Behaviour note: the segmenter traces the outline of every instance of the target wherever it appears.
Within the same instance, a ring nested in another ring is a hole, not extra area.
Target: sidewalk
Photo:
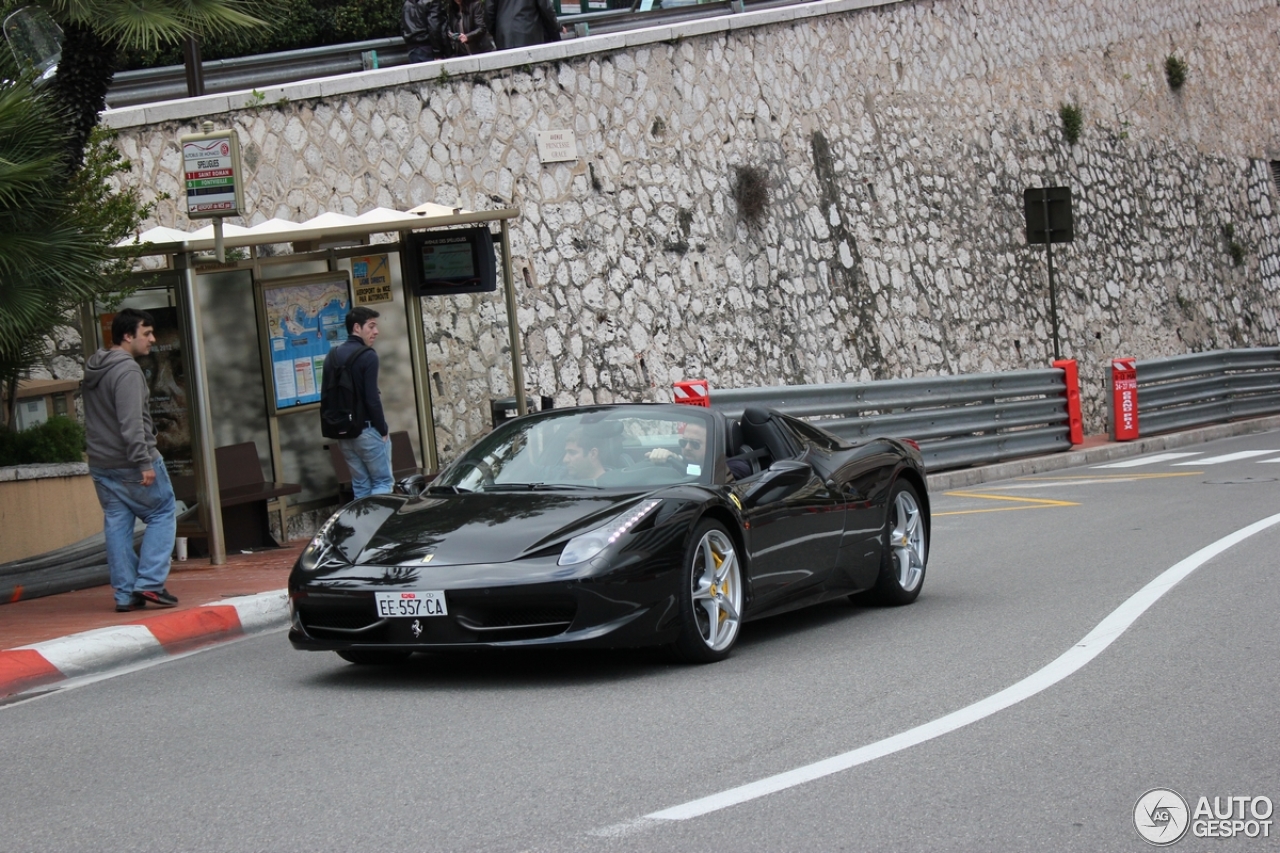
[[[145,608],[129,613],[115,613],[112,589],[106,585],[0,605],[0,698],[76,676],[91,674],[153,657],[177,653],[251,633],[286,626],[288,617],[285,590],[289,571],[306,542],[297,541],[279,549],[248,554],[230,554],[225,566],[213,567],[204,558],[174,564],[166,586],[181,601],[175,608]]]
[[[226,566],[213,567],[201,559],[175,564],[166,587],[181,600],[178,607],[167,609],[148,608],[130,613],[115,613],[111,587],[103,586],[0,605],[0,699],[71,677],[94,674],[144,660],[232,639],[248,633],[286,627],[288,618],[286,587],[289,570],[306,542],[298,540],[281,549],[250,554],[230,554]],[[933,474],[928,477],[930,492],[934,492],[1146,454],[1241,435],[1280,430],[1280,415],[1217,425],[1119,443],[1111,442],[1104,436],[1090,436],[1067,452]]]

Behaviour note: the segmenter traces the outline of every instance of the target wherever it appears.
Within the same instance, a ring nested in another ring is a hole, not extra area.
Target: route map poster
[[[319,403],[323,363],[328,351],[346,341],[345,317],[351,307],[350,280],[345,270],[313,276],[263,283],[263,315],[266,321],[274,404],[277,411]]]

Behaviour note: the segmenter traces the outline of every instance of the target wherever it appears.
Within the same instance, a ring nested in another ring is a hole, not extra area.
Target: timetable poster
[[[267,322],[275,407],[278,411],[319,402],[323,363],[328,351],[346,341],[345,317],[351,307],[349,280],[344,272],[289,282],[266,282],[263,289],[264,313]]]

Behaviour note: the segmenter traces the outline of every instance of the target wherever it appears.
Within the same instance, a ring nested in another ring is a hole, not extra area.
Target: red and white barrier
[[[673,386],[673,398],[676,403],[706,407],[710,407],[709,392],[709,383],[704,379],[677,381]]]

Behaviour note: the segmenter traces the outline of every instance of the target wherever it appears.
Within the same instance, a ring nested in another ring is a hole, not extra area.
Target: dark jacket
[[[477,54],[495,50],[495,43],[487,28],[485,19],[486,13],[484,0],[462,0],[461,5],[455,0],[441,0],[445,5],[445,28],[444,39],[447,44],[448,55],[461,56]],[[468,36],[465,44],[456,38],[461,34]]]
[[[149,388],[143,370],[132,356],[120,349],[105,349],[94,353],[86,363],[82,394],[85,414],[88,461],[91,466],[106,468],[136,468],[144,472],[153,469],[152,460],[158,456],[154,431],[149,406]]]
[[[440,55],[445,48],[442,40],[444,23],[440,0],[405,0],[402,12],[402,32],[406,45],[411,46],[429,45]]]
[[[351,375],[357,396],[362,406],[367,423],[375,428],[384,437],[388,435],[389,429],[385,419],[378,386],[379,359],[375,349],[360,352],[365,343],[356,335],[351,335],[346,342],[331,351],[326,358],[325,371],[342,364],[354,356],[356,360],[351,364]]]
[[[535,45],[560,39],[559,26],[551,0],[491,0],[485,4],[486,26],[493,36],[498,50]]]

